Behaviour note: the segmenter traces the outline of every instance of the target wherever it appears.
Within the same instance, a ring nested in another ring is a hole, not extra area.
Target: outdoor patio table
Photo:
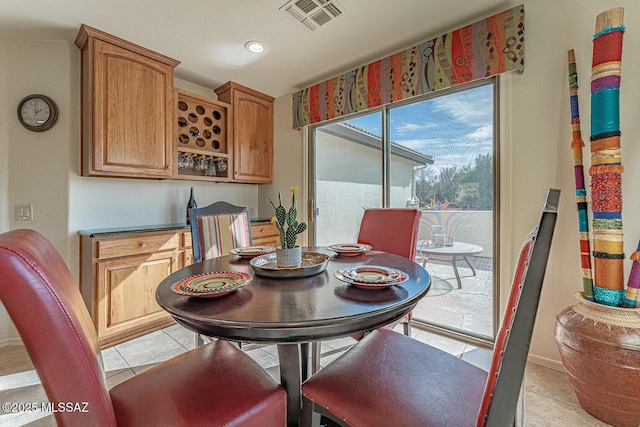
[[[457,260],[464,260],[472,271],[473,277],[477,273],[467,257],[480,254],[484,249],[480,246],[469,243],[456,241],[451,246],[434,246],[431,241],[420,241],[418,248],[420,254],[424,257],[423,266],[425,266],[427,259],[431,259],[443,261],[451,263],[453,268],[459,289],[462,287],[461,278],[457,266]]]
[[[197,263],[174,272],[160,283],[156,292],[156,299],[160,306],[171,314],[178,324],[204,335],[242,342],[277,344],[281,382],[288,394],[288,426],[298,425],[302,403],[300,384],[307,378],[309,371],[309,343],[329,339],[348,336],[380,327],[393,322],[408,314],[428,291],[431,279],[423,267],[403,257],[374,250],[356,257],[340,257],[316,246],[302,249],[323,253],[332,256],[325,271],[309,277],[280,279],[265,277],[254,274],[248,260],[229,255]],[[245,272],[253,276],[251,284],[229,294],[213,298],[198,298],[179,295],[172,291],[172,286],[182,279],[195,275],[221,271]],[[365,264],[397,268],[408,275],[408,281],[382,289],[364,289],[349,285],[335,277],[334,272],[341,267]]]

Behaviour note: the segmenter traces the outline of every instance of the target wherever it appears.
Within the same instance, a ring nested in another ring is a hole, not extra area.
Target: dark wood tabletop
[[[267,342],[271,343],[308,342],[345,336],[372,329],[389,323],[407,314],[428,291],[430,280],[428,273],[419,265],[403,257],[376,251],[354,257],[342,257],[321,248],[306,248],[303,250],[325,253],[332,256],[325,272],[310,277],[281,279],[264,277],[254,274],[248,260],[229,255],[194,264],[172,274],[160,283],[156,293],[157,302],[177,320],[186,326],[205,335],[246,342]],[[172,285],[182,279],[190,276],[215,271],[236,271],[250,273],[254,278],[249,285],[229,294],[214,298],[195,298],[178,295],[171,290]],[[341,267],[362,264],[378,265],[396,268],[409,274],[409,280],[404,283],[384,289],[363,289],[348,285],[335,277],[334,272]]]
[[[426,295],[430,286],[430,277],[424,268],[417,263],[396,255],[375,251],[353,257],[338,256],[334,253],[318,247],[307,247],[302,250],[324,253],[331,257],[325,272],[302,278],[270,278],[255,274],[248,260],[229,255],[200,262],[176,271],[161,282],[156,290],[156,299],[160,306],[171,314],[178,323],[203,335],[238,341],[277,344],[281,382],[288,395],[288,426],[298,425],[301,406],[300,383],[306,379],[308,371],[309,343],[346,336],[375,329],[398,320],[411,311],[422,297]],[[221,271],[245,272],[253,276],[250,284],[231,293],[213,298],[198,298],[179,295],[172,291],[172,286],[182,279],[195,275]],[[333,273],[341,267],[366,264],[397,268],[409,276],[406,282],[383,289],[362,289],[340,281]]]

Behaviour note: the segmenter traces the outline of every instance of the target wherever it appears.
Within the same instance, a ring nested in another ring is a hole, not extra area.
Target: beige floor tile
[[[257,362],[264,368],[274,367],[278,365],[278,359],[274,356],[268,352],[261,349],[261,348],[257,348],[246,352],[247,356],[248,355]]]
[[[195,338],[196,334],[192,331],[181,326],[177,324],[163,330],[165,333],[175,340],[186,349],[190,350],[195,348]]]
[[[526,366],[525,377],[525,389],[540,394],[575,405],[580,405],[566,373],[553,369],[530,363]]]
[[[135,374],[132,368],[125,368],[127,369],[120,370],[115,373],[115,370],[113,375],[108,377],[106,381],[107,388],[110,389],[116,385],[134,376]]]
[[[110,347],[101,351],[106,377],[108,378],[113,375],[115,375],[122,371],[122,370],[129,369],[129,366],[125,360],[122,356],[114,347]]]
[[[464,360],[486,371],[489,371],[491,364],[493,354],[491,350],[467,345],[464,351],[460,357]]]
[[[567,403],[529,390],[525,390],[525,401],[524,405],[525,419],[524,427],[554,427],[558,426],[603,427],[608,425],[591,416],[579,406]]]
[[[417,340],[425,343],[454,355],[458,356],[462,354],[466,346],[466,344],[458,341],[452,340],[443,336],[432,333],[414,328],[417,331],[414,337]]]
[[[0,376],[2,376],[18,372],[21,372],[34,369],[33,365],[25,347],[21,345],[9,345],[11,346],[0,347],[0,359],[3,363],[0,363]]]
[[[143,366],[153,360],[156,360],[168,352],[178,350],[184,351],[184,348],[168,335],[159,330],[149,335],[141,337],[135,339],[115,346],[115,348],[127,363],[129,367]]]

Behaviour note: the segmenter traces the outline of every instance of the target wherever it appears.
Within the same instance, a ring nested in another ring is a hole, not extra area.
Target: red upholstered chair
[[[14,230],[0,235],[0,297],[16,326],[39,374],[50,402],[87,403],[87,412],[54,412],[59,426],[169,426],[228,425],[257,426],[286,424],[286,392],[258,364],[230,343],[219,341],[203,346],[151,368],[107,390],[101,355],[94,327],[77,285],[62,258],[49,241],[34,230]]]
[[[371,245],[373,249],[398,255],[415,261],[418,236],[421,214],[421,210],[410,208],[370,208],[365,210],[361,223],[357,242]],[[404,327],[404,335],[411,336],[411,330],[410,325],[412,314],[410,313],[402,320]]]
[[[417,243],[421,214],[421,210],[410,208],[367,208],[361,221],[358,239],[358,243],[363,243],[371,245],[372,249],[386,252],[401,256],[415,261]],[[320,366],[321,342],[312,343],[312,373],[318,372]],[[411,318],[411,312],[401,320],[405,335],[410,336],[411,332],[410,324]],[[352,337],[358,340],[362,339],[364,334]],[[388,326],[392,329],[397,323]]]
[[[526,240],[520,254],[504,319],[495,344],[491,368],[489,373],[459,358],[401,334],[385,329],[375,330],[335,361],[314,375],[303,384],[305,416],[309,418],[310,406],[322,413],[330,415],[335,421],[356,427],[365,426],[513,426],[516,407],[525,367],[540,294],[556,220],[559,190],[550,190],[540,223]]]

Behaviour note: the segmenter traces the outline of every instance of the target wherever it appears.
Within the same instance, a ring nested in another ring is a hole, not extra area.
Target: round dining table
[[[203,261],[180,269],[161,281],[156,292],[156,300],[179,324],[202,335],[241,342],[277,344],[280,380],[288,395],[288,426],[299,424],[302,401],[300,386],[309,374],[309,343],[348,336],[372,330],[391,323],[408,314],[429,290],[431,278],[423,267],[407,258],[374,250],[357,256],[341,256],[319,247],[305,247],[302,251],[320,253],[330,256],[325,271],[306,277],[267,277],[255,273],[248,259],[228,255]],[[248,285],[222,296],[205,298],[181,295],[173,291],[175,283],[192,276],[226,271],[243,272],[252,276]],[[379,288],[361,288],[336,278],[335,271],[343,267],[357,265],[392,267],[405,273],[408,279],[400,284]]]

